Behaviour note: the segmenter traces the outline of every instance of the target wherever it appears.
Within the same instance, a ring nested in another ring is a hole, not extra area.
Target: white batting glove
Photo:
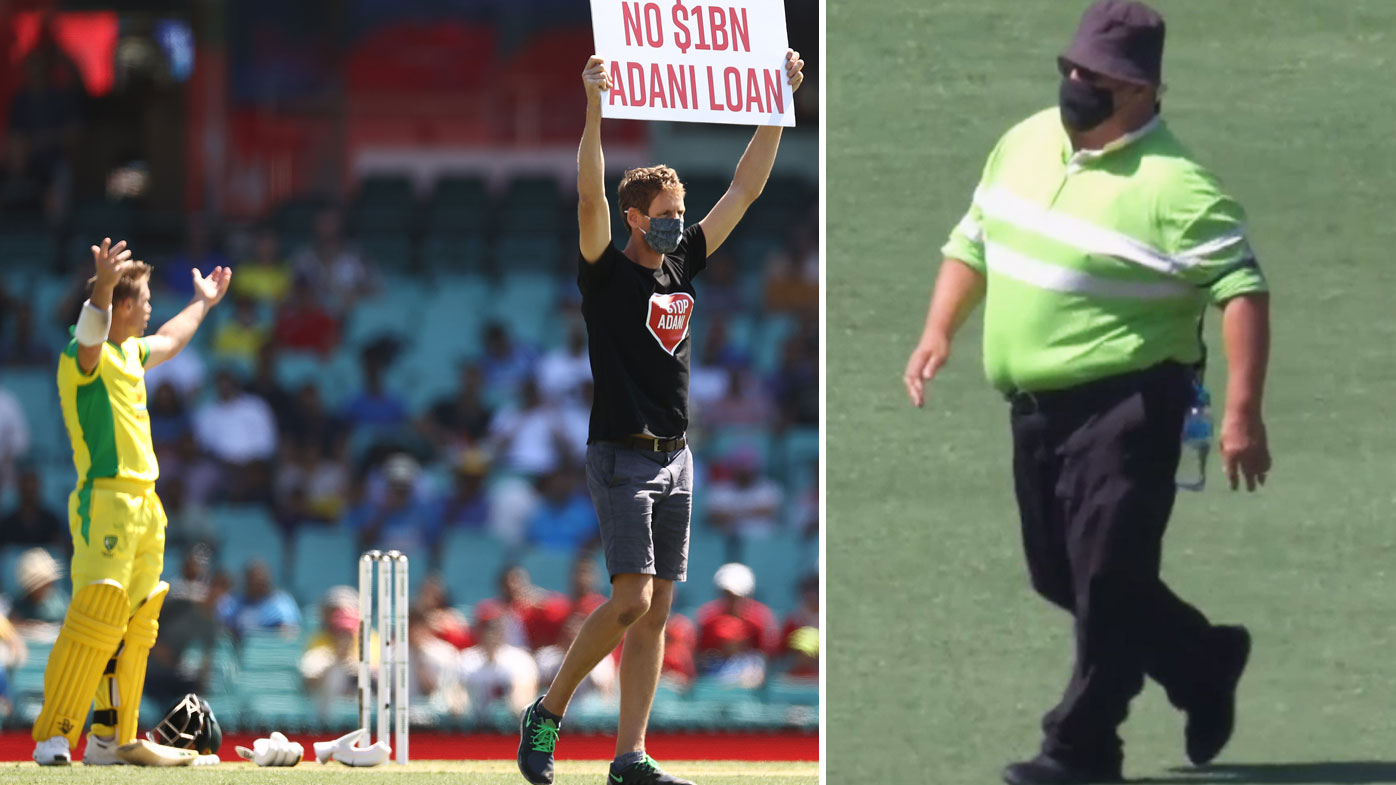
[[[317,760],[323,764],[333,760],[352,767],[372,767],[384,763],[391,755],[390,747],[383,741],[367,746],[359,746],[359,742],[367,738],[367,730],[357,729],[335,740],[315,743],[314,748]]]
[[[303,747],[298,743],[292,742],[280,732],[272,732],[269,738],[256,739],[252,750],[242,746],[235,747],[237,754],[245,760],[249,760],[263,767],[291,767],[299,763],[303,757]]]

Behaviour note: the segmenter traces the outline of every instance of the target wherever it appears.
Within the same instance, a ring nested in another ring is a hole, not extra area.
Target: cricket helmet
[[[221,728],[208,702],[193,693],[189,693],[176,703],[147,735],[149,741],[173,747],[195,750],[201,754],[216,754],[222,743]]]

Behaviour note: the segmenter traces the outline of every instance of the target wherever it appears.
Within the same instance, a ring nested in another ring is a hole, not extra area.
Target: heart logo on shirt
[[[650,297],[647,325],[648,330],[664,350],[672,356],[688,334],[690,319],[694,301],[693,295],[681,292],[672,294],[655,294]]]

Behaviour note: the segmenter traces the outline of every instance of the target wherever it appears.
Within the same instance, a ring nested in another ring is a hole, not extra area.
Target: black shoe
[[[663,772],[652,758],[647,755],[644,759],[621,770],[616,769],[613,763],[610,769],[608,779],[608,785],[695,785],[690,781],[678,778]]]
[[[520,772],[532,785],[552,785],[554,778],[554,753],[560,726],[558,722],[542,716],[538,711],[542,698],[523,711],[521,717],[521,739],[517,757],[517,761]]]
[[[1251,645],[1250,633],[1242,626],[1222,626],[1216,628],[1220,680],[1212,693],[1186,710],[1185,740],[1187,757],[1196,766],[1208,764],[1220,753],[1230,738],[1234,729],[1237,686],[1248,661]]]
[[[1075,767],[1044,754],[1040,754],[1032,760],[1010,764],[1002,771],[1002,779],[1009,785],[1092,785],[1096,783],[1120,783],[1124,781],[1119,765],[1097,769],[1088,769]]]

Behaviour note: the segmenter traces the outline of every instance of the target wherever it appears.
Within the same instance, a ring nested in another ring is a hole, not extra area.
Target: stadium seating
[[[381,278],[379,290],[358,302],[343,322],[342,343],[326,357],[288,351],[278,357],[277,379],[292,392],[307,381],[316,383],[331,411],[362,389],[360,351],[376,338],[391,334],[403,344],[386,380],[391,390],[404,396],[414,417],[457,388],[461,360],[481,357],[481,329],[491,318],[505,322],[514,338],[541,352],[562,342],[565,319],[575,318],[575,229],[568,190],[551,175],[491,181],[476,175],[444,175],[421,195],[405,174],[376,174],[362,179],[348,204],[347,228]],[[355,583],[358,545],[352,531],[341,526],[303,526],[287,538],[266,508],[215,506],[211,516],[220,535],[217,560],[238,582],[249,559],[265,559],[276,582],[300,603],[307,628],[290,638],[256,635],[215,645],[209,695],[227,729],[341,729],[356,721],[352,697],[318,708],[306,697],[296,663],[319,618],[316,605],[330,585]],[[748,357],[761,380],[779,367],[785,342],[802,327],[793,316],[762,311],[764,261],[813,203],[809,184],[776,177],[725,250],[735,257],[739,286],[747,307],[727,319],[729,341]],[[706,524],[705,494],[696,495],[688,582],[679,588],[674,609],[688,614],[713,597],[712,572],[725,561],[742,560],[757,572],[757,596],[782,616],[796,604],[796,582],[817,563],[814,541],[782,532],[762,540],[728,538]],[[725,730],[752,727],[815,727],[818,692],[803,682],[775,677],[761,690],[739,690],[701,678],[689,692],[663,687],[655,702],[652,727]],[[128,207],[93,203],[76,211],[72,233],[35,232],[23,226],[0,233],[0,254],[13,261],[34,260],[34,270],[4,272],[9,294],[32,302],[44,336],[57,352],[67,338],[50,327],[50,314],[73,281],[41,271],[59,250],[82,259],[94,231],[109,234],[136,225]],[[440,571],[455,605],[468,611],[479,600],[496,595],[499,570],[516,558],[542,587],[565,592],[575,554],[537,549],[515,551],[490,533],[447,531],[439,555]],[[54,392],[53,367],[0,370],[0,385],[17,396],[34,432],[29,460],[41,468],[44,499],[61,516],[73,481],[71,456]],[[701,469],[742,448],[753,448],[791,500],[814,478],[819,456],[818,429],[705,428],[698,413],[694,446]],[[3,727],[18,727],[37,714],[47,647],[31,642],[28,664],[10,674],[16,711]],[[284,203],[270,216],[288,257],[309,239],[322,199],[298,198]],[[694,173],[687,181],[689,216],[702,217],[727,188],[727,175]],[[481,718],[442,719],[430,706],[413,706],[413,721],[458,728],[516,727],[517,717],[495,711]],[[614,702],[580,700],[568,718],[578,730],[614,729]],[[152,304],[157,325],[185,306],[187,296],[155,288]],[[214,328],[232,316],[220,308],[193,344],[210,371],[218,365],[209,349]],[[22,548],[0,548],[0,591],[14,593],[13,563]],[[694,322],[694,358],[701,356],[713,319]],[[450,469],[439,459],[423,466],[441,488],[449,482]],[[177,574],[184,550],[172,545],[167,551],[165,578]],[[413,583],[418,586],[432,565],[424,558],[413,563]],[[147,726],[167,706],[142,706]],[[556,132],[554,119],[542,118],[540,137]],[[355,445],[366,448],[374,434],[354,432]],[[507,123],[528,122],[527,112],[509,117]]]
[[[292,568],[288,588],[300,604],[307,606],[318,602],[330,586],[345,584],[357,587],[357,567],[359,555],[353,533],[338,526],[302,526],[297,530],[292,551]]]
[[[14,710],[9,720],[9,725],[21,727],[31,725],[42,707],[44,672],[53,643],[49,641],[27,640],[27,658],[23,665],[11,671],[9,692]]]
[[[782,616],[798,605],[797,582],[818,564],[817,543],[797,533],[781,531],[765,537],[748,536],[741,539],[741,561],[751,567],[757,578],[756,596]]]
[[[548,590],[566,592],[569,586],[569,578],[573,565],[578,556],[575,552],[546,548],[532,548],[525,552],[518,561],[528,572],[534,584]]]
[[[218,561],[226,570],[241,571],[252,559],[260,559],[266,563],[274,581],[284,583],[287,575],[283,550],[283,536],[265,508],[254,506],[237,507],[225,506],[212,511],[213,522],[220,535],[218,551]]]
[[[497,595],[498,577],[505,560],[506,548],[497,538],[482,532],[454,530],[445,535],[442,557],[442,577],[454,603],[470,605],[479,600]]]
[[[239,709],[243,722],[266,728],[304,729],[311,724],[313,716],[308,707],[298,666],[304,643],[299,636],[289,637],[273,632],[246,633],[240,642],[241,673],[238,678]]]
[[[30,432],[31,454],[36,458],[43,460],[58,457],[71,458],[71,450],[63,422],[56,384],[57,357],[52,368],[0,369],[0,386],[13,394],[26,414]]]

